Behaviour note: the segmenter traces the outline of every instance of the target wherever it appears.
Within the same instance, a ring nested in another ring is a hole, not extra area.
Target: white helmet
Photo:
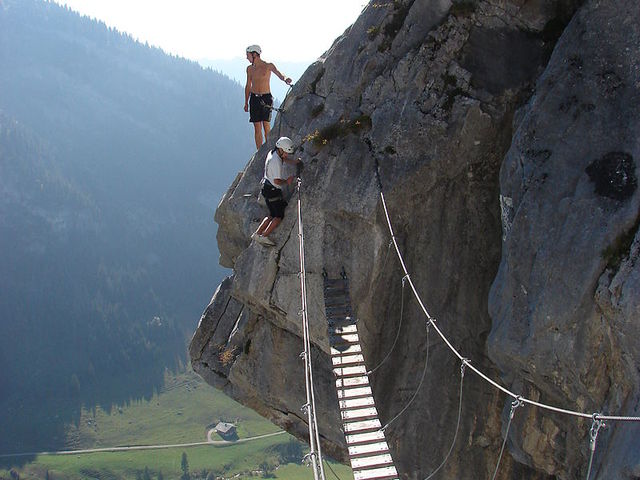
[[[246,53],[256,53],[259,55],[261,55],[261,47],[258,45],[251,45],[246,48]]]
[[[294,151],[294,147],[293,143],[291,139],[287,137],[281,137],[277,140],[276,144],[276,148],[280,148],[285,152],[289,154],[293,153]]]

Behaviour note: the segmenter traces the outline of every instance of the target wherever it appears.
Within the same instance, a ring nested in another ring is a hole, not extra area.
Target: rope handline
[[[606,428],[606,424],[601,420],[601,416],[597,414],[593,414],[592,424],[589,432],[590,438],[590,458],[586,478],[586,480],[590,480],[589,479],[592,469],[594,455],[595,453],[597,438],[600,428]]]
[[[389,215],[384,195],[381,189],[380,195],[387,223],[394,246],[404,274],[407,279],[417,301],[428,320],[441,338],[458,359],[463,360],[464,357],[460,354],[443,333],[437,326],[435,322],[435,318],[430,315],[418,293],[414,284],[410,277],[403,258],[398,246]],[[539,402],[520,396],[493,380],[469,362],[467,360],[467,366],[480,377],[496,388],[514,399],[519,399],[524,403],[555,412],[590,419],[595,415],[561,408]],[[598,419],[605,421],[627,421],[640,422],[640,417],[630,416],[614,416],[595,414]],[[379,182],[379,174],[376,168],[376,176]]]
[[[388,246],[387,251],[385,255],[385,259],[383,263],[383,266],[381,270],[381,274],[384,274],[392,245],[392,241],[390,239]],[[369,375],[376,371],[382,364],[390,354],[393,349],[392,346],[391,350],[380,363],[380,364],[366,373]],[[390,320],[390,311],[387,315],[387,324]],[[401,310],[401,316],[400,325],[402,322],[402,307]],[[404,287],[404,281],[403,283],[403,289]],[[396,336],[396,342],[398,337]],[[394,345],[395,347],[395,340]]]
[[[428,480],[431,478],[445,465],[449,458],[455,445],[460,425],[461,417],[463,394],[463,386],[465,370],[465,366],[469,366],[468,360],[463,357],[460,369],[460,382],[459,397],[458,416],[457,421],[456,428],[452,442],[448,452],[441,464],[424,480]]]
[[[417,396],[421,388],[425,378],[427,370],[429,357],[429,323],[426,326],[426,339],[427,347],[425,357],[425,362],[421,379],[416,389],[411,398],[402,410],[389,421],[380,430],[384,432],[388,427],[408,409]]]
[[[511,407],[510,413],[505,435],[497,462],[495,470],[492,477],[492,480],[495,480],[501,461],[509,433],[511,424],[515,414],[515,410],[524,405],[520,397],[512,402]]]
[[[307,455],[311,460],[315,480],[325,480],[325,476],[320,443],[317,421],[315,413],[315,402],[310,335],[308,317],[306,283],[306,274],[304,252],[304,240],[301,207],[301,196],[300,192],[301,181],[298,177],[297,185],[298,195],[297,201],[298,215],[299,249],[300,271],[299,275],[301,291],[301,309],[304,350],[301,356],[305,363],[305,373],[306,403],[303,407],[303,411],[307,414],[309,433],[309,441],[311,452]]]
[[[385,255],[385,259],[383,263],[383,266],[381,270],[381,274],[384,274],[390,253],[392,245],[393,245],[391,238],[389,241],[387,250]]]
[[[401,304],[400,315],[400,319],[396,335],[393,343],[386,355],[380,363],[374,368],[368,371],[366,375],[370,375],[379,369],[386,361],[389,358],[395,347],[399,338],[403,321],[404,301],[405,280],[403,277],[402,283]]]

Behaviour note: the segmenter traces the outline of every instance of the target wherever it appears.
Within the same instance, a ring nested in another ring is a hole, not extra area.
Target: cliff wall
[[[319,424],[326,453],[344,461],[346,457],[328,349],[322,290],[322,271],[335,278],[344,267],[349,279],[367,366],[374,367],[386,356],[399,331],[399,340],[388,361],[370,377],[383,423],[401,411],[419,386],[429,342],[429,359],[425,379],[412,406],[385,431],[402,478],[425,478],[444,459],[455,433],[461,376],[460,363],[435,335],[426,333],[425,319],[403,283],[400,267],[391,249],[375,175],[378,166],[395,232],[412,278],[440,328],[473,365],[526,397],[580,411],[638,415],[638,335],[640,313],[637,169],[640,85],[639,10],[635,1],[425,1],[370,2],[353,26],[308,70],[286,98],[269,143],[258,151],[235,180],[216,211],[221,264],[233,268],[205,311],[189,348],[194,369],[205,379],[299,437],[306,438],[306,422],[299,406],[305,403],[299,317],[298,240],[294,201],[272,237],[277,246],[267,249],[249,239],[267,210],[258,200],[264,157],[279,134],[292,137],[305,164],[301,177],[309,310],[312,333]],[[518,409],[498,478],[581,478],[587,470],[589,421],[527,408]],[[474,478],[493,475],[512,400],[469,372],[464,376],[461,424],[453,453],[440,475],[446,478]],[[639,478],[640,428],[614,424],[602,434],[595,462],[601,478]]]

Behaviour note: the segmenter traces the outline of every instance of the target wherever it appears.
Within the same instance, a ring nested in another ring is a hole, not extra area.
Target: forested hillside
[[[243,107],[242,87],[224,76],[140,43],[98,22],[80,16],[63,7],[39,0],[4,0],[0,5],[0,335],[4,342],[0,351],[0,453],[63,446],[64,424],[75,417],[81,404],[108,406],[149,394],[161,384],[165,367],[173,368],[184,362],[185,336],[190,334],[201,309],[202,300],[221,279],[212,213],[224,190],[251,153],[252,136]]]

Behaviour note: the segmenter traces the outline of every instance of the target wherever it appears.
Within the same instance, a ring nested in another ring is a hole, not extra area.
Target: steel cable
[[[374,368],[368,371],[366,375],[370,375],[379,369],[386,361],[390,356],[394,349],[400,336],[403,319],[404,301],[405,280],[403,277],[402,281],[401,302],[400,319],[396,335],[393,343],[386,355],[380,363]]]
[[[505,435],[501,448],[494,473],[491,480],[495,480],[503,454],[508,437],[512,420],[514,417],[515,411],[518,407],[522,406],[522,401],[519,399],[517,399],[512,402],[509,418]]]
[[[451,445],[447,454],[442,462],[425,480],[429,480],[445,465],[449,458],[451,454],[456,442],[460,424],[461,418],[462,405],[463,393],[463,386],[465,366],[469,364],[466,359],[462,359],[462,363],[460,368],[461,372],[461,376],[459,394],[458,418],[457,419],[456,429],[454,435]]]
[[[301,300],[302,310],[301,308],[304,351],[301,355],[305,363],[305,382],[307,403],[302,407],[307,416],[308,420],[310,447],[310,452],[307,457],[311,460],[315,480],[325,480],[325,476],[319,435],[316,416],[312,361],[307,305],[306,278],[306,273],[304,251],[304,240],[301,203],[301,181],[298,177],[297,184],[298,196],[297,200],[298,214],[298,226],[299,248]]]
[[[389,426],[392,423],[404,413],[410,406],[417,396],[421,388],[425,378],[427,370],[429,357],[429,325],[426,326],[427,332],[427,338],[426,336],[427,347],[425,357],[425,362],[421,379],[416,389],[411,398],[402,410],[388,422],[380,430],[384,432]]]
[[[469,362],[467,362],[467,366],[475,373],[487,382],[508,395],[515,399],[519,398],[524,403],[536,406],[547,410],[583,418],[592,418],[596,415],[598,419],[605,421],[625,421],[640,422],[640,417],[626,416],[611,416],[599,414],[591,414],[574,411],[556,407],[522,397],[499,384],[493,380]],[[430,315],[418,293],[409,274],[398,246],[393,230],[383,192],[381,190],[380,195],[388,227],[389,228],[396,252],[404,273],[408,280],[415,297],[424,313],[428,321],[434,328],[438,334],[452,352],[461,360],[464,358],[455,348],[435,323],[435,319]]]

